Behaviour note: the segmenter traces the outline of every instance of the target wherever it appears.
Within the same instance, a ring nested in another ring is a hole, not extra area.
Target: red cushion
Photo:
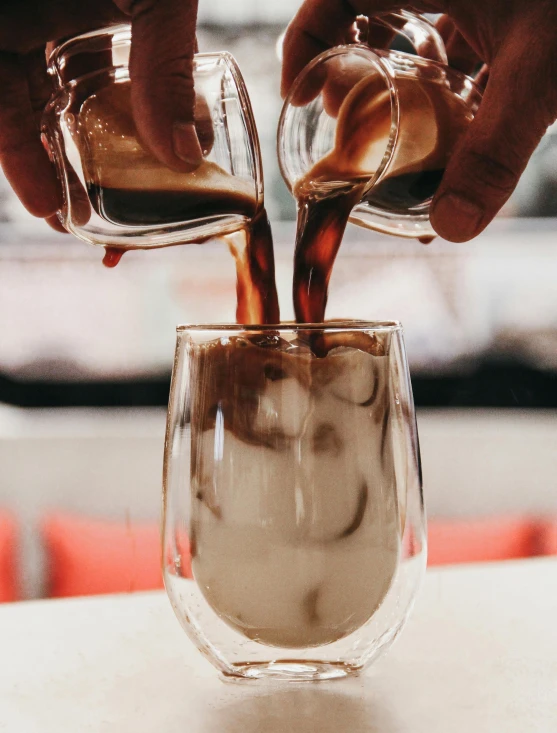
[[[471,563],[523,558],[539,554],[540,548],[540,523],[528,518],[504,517],[470,520],[431,520],[428,524],[428,565],[440,565],[458,563]]]
[[[11,602],[19,599],[17,572],[17,562],[18,530],[17,525],[12,516],[6,513],[0,513],[0,602]]]
[[[545,522],[543,537],[541,541],[541,546],[542,554],[547,555],[557,555],[557,520]]]
[[[56,513],[45,518],[42,527],[50,574],[49,595],[56,597],[151,590],[162,587],[159,529],[157,523],[141,524],[130,524],[91,519]],[[428,528],[428,565],[435,565],[496,561],[528,557],[542,553],[557,554],[557,523],[547,525],[545,532],[540,532],[540,523],[527,518],[498,518],[473,520],[430,520]],[[17,596],[15,589],[15,523],[0,518],[0,600],[14,600]],[[189,564],[184,568],[186,577],[192,577]],[[189,548],[183,548],[182,558],[187,557]],[[5,552],[4,547],[11,547],[10,554]]]
[[[139,524],[120,523],[61,514],[47,516],[42,523],[42,530],[49,570],[49,596],[56,597],[126,592],[155,589],[163,587],[161,569],[159,527],[157,523]]]

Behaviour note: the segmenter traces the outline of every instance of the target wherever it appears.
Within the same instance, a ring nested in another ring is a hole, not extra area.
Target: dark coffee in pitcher
[[[253,183],[230,174],[213,162],[206,160],[192,173],[180,173],[165,167],[146,150],[139,139],[132,115],[129,83],[109,84],[87,99],[80,110],[78,128],[89,200],[97,214],[111,223],[126,227],[171,225],[226,215],[241,217],[242,225],[237,227],[237,231],[224,236],[235,257],[237,268],[237,320],[244,323],[277,323],[280,319],[274,273],[274,259],[271,229],[264,208],[258,205]],[[125,246],[106,247],[105,266],[114,267],[125,253]]]
[[[298,322],[320,322],[324,320],[330,276],[352,209],[363,200],[394,213],[404,213],[430,200],[440,184],[446,165],[458,139],[470,122],[470,113],[464,102],[447,87],[427,79],[402,78],[398,80],[397,89],[400,100],[400,115],[397,141],[387,173],[373,183],[374,170],[378,170],[391,139],[392,107],[390,93],[381,76],[365,66],[358,68],[363,77],[356,81],[352,77],[339,98],[340,82],[328,80],[331,87],[329,103],[337,117],[334,148],[313,166],[296,184],[293,191],[298,207],[293,293],[296,318]],[[327,87],[323,93],[327,104]]]

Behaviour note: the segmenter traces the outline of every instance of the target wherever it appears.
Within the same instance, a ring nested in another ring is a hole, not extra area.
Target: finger
[[[0,48],[14,53],[31,51],[54,39],[69,38],[84,32],[128,20],[123,12],[117,8],[113,0],[96,0],[92,2],[84,2],[84,0],[57,0],[53,2],[36,1],[32,3],[17,0],[7,3],[5,1],[0,4]]]
[[[207,155],[213,147],[214,141],[214,130],[213,123],[209,106],[204,96],[200,94],[196,94],[195,99],[195,105],[194,114],[196,131],[203,155]]]
[[[51,83],[46,70],[46,48],[41,48],[27,54],[23,61],[26,71],[29,93],[29,100],[34,113],[36,124],[39,129],[45,106],[50,98],[52,90]],[[88,196],[72,165],[67,161],[66,168],[66,178],[72,213],[71,218],[75,225],[84,226],[90,219],[91,211]],[[91,54],[79,70],[81,74],[97,70],[100,59],[105,61],[105,65],[110,65],[112,60],[111,55],[104,52],[100,54]],[[63,233],[68,233],[56,214],[46,218],[47,224],[56,231]],[[52,164],[52,158],[49,152],[49,146],[45,139],[40,140]],[[61,185],[58,180],[58,185],[61,194]]]
[[[294,81],[300,72],[313,58],[329,48],[341,43],[345,34],[357,17],[366,13],[353,11],[350,5],[336,0],[307,0],[303,4],[287,29],[283,44],[283,65],[282,70],[281,93],[283,97],[288,93]],[[328,22],[334,17],[335,23]]]
[[[318,54],[342,42],[351,26],[359,15],[372,16],[385,12],[412,7],[416,11],[442,10],[445,4],[442,0],[430,2],[426,0],[410,3],[402,3],[398,0],[305,0],[286,32],[283,48],[283,61],[281,91],[283,98],[287,94],[300,71]]]
[[[70,162],[66,160],[66,168],[65,173],[68,199],[71,204],[71,211],[65,210],[63,212],[68,218],[65,222],[68,227],[72,225],[79,227],[85,226],[90,220],[92,211],[89,197],[75,170]]]
[[[489,73],[490,73],[488,65],[484,64],[480,69],[474,79],[476,85],[480,87],[481,89],[485,89],[489,80]]]
[[[394,30],[379,19],[371,19],[369,26],[369,30],[367,43],[371,48],[378,49],[385,49],[389,47],[395,35]]]
[[[193,79],[193,59],[196,43],[197,0],[137,0],[131,4],[128,0],[128,8],[132,16],[132,44],[130,58],[130,74],[132,82],[132,104],[135,122],[142,142],[159,160],[172,169],[188,172],[198,167],[202,160],[202,151],[194,124],[195,97]]]
[[[456,242],[468,241],[481,232],[492,220],[514,191],[521,175],[547,128],[557,118],[557,100],[552,101],[553,109],[549,105],[550,96],[539,84],[547,79],[530,60],[530,50],[524,55],[514,53],[504,58],[498,57],[494,63],[484,97],[478,113],[448,165],[442,183],[433,203],[431,218],[433,227],[443,238]],[[549,61],[537,57],[543,68],[549,68]]]
[[[456,29],[446,44],[446,48],[450,66],[466,74],[471,74],[477,68],[481,61],[475,52],[470,46],[466,40],[458,30]]]
[[[487,66],[483,65],[480,57],[460,32],[457,28],[453,20],[447,15],[442,15],[435,23],[436,28],[443,40],[446,48],[450,66],[457,69],[470,76],[474,76],[476,70],[475,80],[478,85],[485,89],[488,75]]]
[[[445,44],[449,42],[456,29],[455,23],[449,15],[444,14],[439,17],[436,21],[435,26]]]
[[[332,117],[336,118],[346,97],[355,86],[363,79],[373,74],[377,75],[377,68],[373,61],[356,56],[352,58],[334,57],[327,65],[327,76],[322,90],[324,110]]]
[[[344,22],[332,30],[331,34],[326,35],[327,41],[320,40],[317,35],[308,36],[304,30],[306,49],[309,53],[307,64],[314,57],[332,46],[346,43],[347,40],[367,43],[376,48],[387,47],[395,34],[392,28],[379,18],[370,20],[365,16],[351,11],[347,3],[341,9]],[[346,65],[352,64],[339,56],[327,61],[326,67],[318,66],[311,70],[297,87],[291,96],[290,102],[295,106],[303,106],[312,101],[322,90],[325,84],[329,89],[325,96],[325,104],[329,115],[336,116],[340,104],[345,95],[356,82],[348,78],[351,74],[347,73]],[[283,59],[288,55],[284,44],[291,43],[295,54],[302,50],[294,39],[298,36],[294,22],[287,30],[283,44]],[[287,93],[284,84],[284,65],[283,68],[283,96]],[[300,71],[306,66],[305,62],[300,62]],[[295,34],[288,39],[290,30]]]
[[[383,22],[386,27],[392,31],[392,37],[401,40],[406,43],[410,43],[414,50],[415,54],[423,58],[438,61],[445,62],[446,56],[443,40],[438,33],[436,27],[424,18],[418,29],[413,22],[409,22],[408,16],[400,12],[398,13],[389,13],[383,14],[376,19],[376,22]],[[424,27],[429,25],[429,32],[424,33]],[[379,46],[372,46],[375,48]]]
[[[61,192],[55,171],[41,142],[40,135],[29,96],[30,92],[24,63],[17,56],[10,54],[0,54],[0,98],[3,102],[0,106],[0,163],[7,179],[23,204],[32,215],[44,218],[51,216],[59,209],[62,203]]]
[[[26,74],[29,93],[29,100],[34,113],[37,126],[40,126],[40,121],[46,105],[50,98],[52,91],[52,87],[51,82],[48,76],[46,64],[46,52],[45,47],[41,47],[26,55],[22,60]]]
[[[196,131],[202,151],[204,157],[212,150],[214,143],[215,135],[211,112],[206,99],[202,94],[196,92],[195,99],[195,105],[194,114]],[[198,39],[196,35],[194,48],[195,54],[199,53]]]
[[[54,216],[47,217],[45,221],[52,229],[60,233],[68,234],[67,231],[58,219],[57,215],[52,215]]]

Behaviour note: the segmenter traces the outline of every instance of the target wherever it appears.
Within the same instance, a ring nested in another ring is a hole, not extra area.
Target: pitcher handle
[[[373,21],[380,22],[387,27],[406,38],[413,46],[418,56],[448,65],[448,59],[445,44],[440,34],[432,22],[426,18],[409,11],[403,10],[373,17]]]

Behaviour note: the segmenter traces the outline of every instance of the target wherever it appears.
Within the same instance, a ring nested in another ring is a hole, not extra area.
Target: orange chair
[[[470,520],[430,520],[428,524],[428,562],[430,566],[460,563],[473,563],[525,558],[540,554],[541,527],[539,522],[525,517],[496,517]]]
[[[19,534],[17,525],[13,517],[9,513],[2,512],[0,515],[0,602],[10,602],[18,600],[20,596],[18,585],[17,560]]]
[[[52,514],[45,518],[41,526],[49,571],[49,596],[56,597],[126,592],[162,588],[159,529],[157,523],[139,524],[127,524],[62,514]],[[557,523],[543,523],[528,518],[496,517],[476,520],[430,520],[428,530],[428,564],[432,566],[461,563],[473,563],[523,558],[541,554],[557,554]],[[11,570],[9,600],[13,600],[15,585],[13,557],[8,563]],[[185,537],[182,558],[189,556],[189,547]],[[186,576],[191,577],[191,565],[187,561],[184,569]],[[0,564],[2,561],[2,525],[0,521]],[[2,589],[0,576],[0,599]]]
[[[121,523],[61,514],[51,514],[44,519],[41,526],[49,573],[48,594],[52,597],[62,597],[127,592],[156,589],[163,587],[160,558],[160,537],[158,523]],[[191,573],[188,567],[185,573]]]
[[[557,520],[545,522],[543,536],[541,543],[542,554],[552,556],[557,555]]]

